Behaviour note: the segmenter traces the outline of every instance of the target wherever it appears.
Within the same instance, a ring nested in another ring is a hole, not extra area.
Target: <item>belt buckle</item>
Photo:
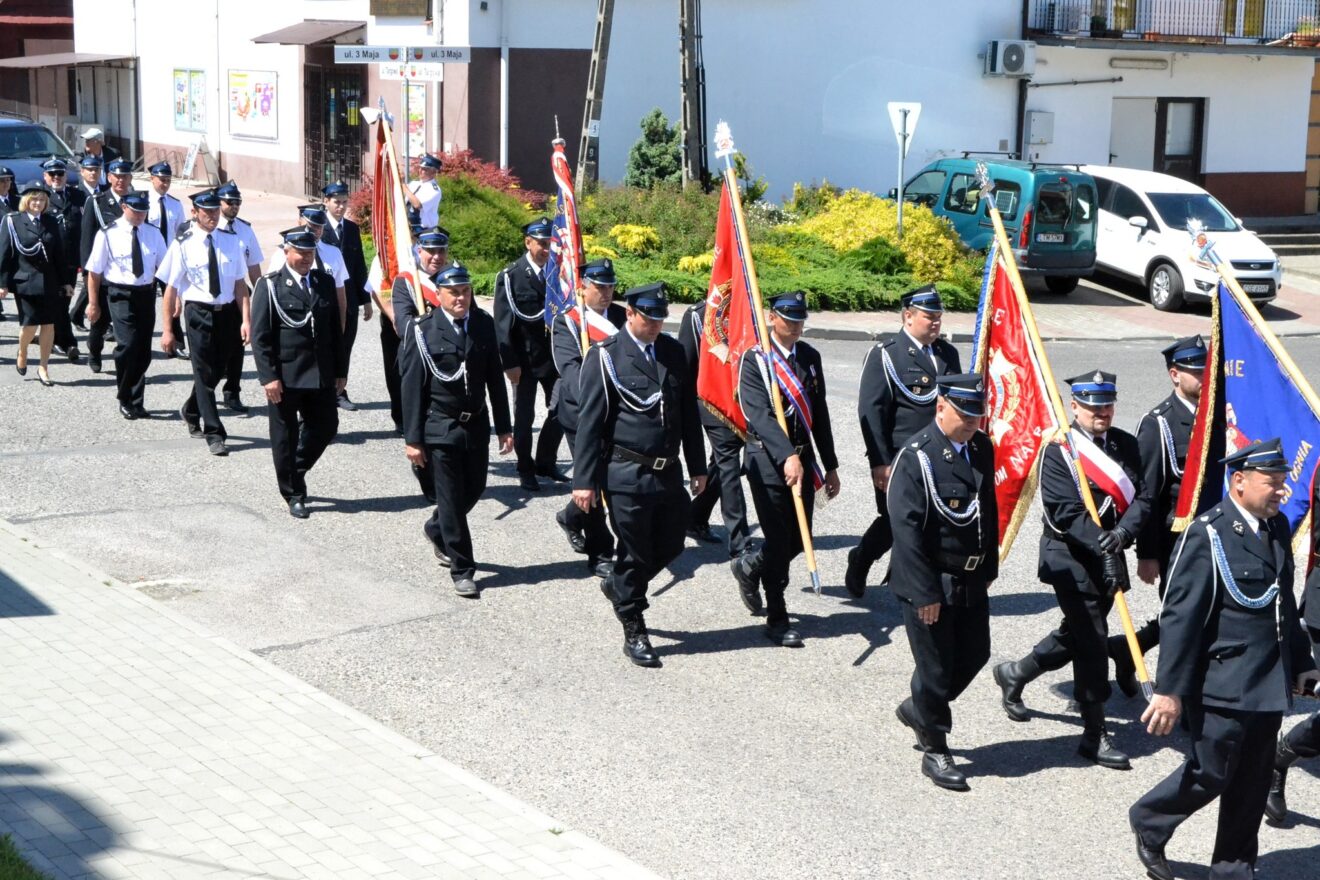
[[[973,556],[969,556],[964,566],[964,570],[970,572],[976,569],[984,558],[984,554]]]
[[[664,470],[667,466],[668,462],[668,458],[664,457],[659,457],[654,459],[652,465],[652,469],[658,471]]]
[[[470,419],[473,413],[469,412],[461,412],[458,417],[458,421],[461,423],[467,423]]]

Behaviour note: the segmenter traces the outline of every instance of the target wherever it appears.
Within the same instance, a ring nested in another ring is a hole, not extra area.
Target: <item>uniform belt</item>
[[[107,288],[112,288],[127,291],[134,293],[149,292],[155,292],[155,287],[154,283],[139,285],[122,284],[113,282],[106,282]]]
[[[747,447],[754,450],[765,450],[764,444],[757,440],[749,439],[746,442]],[[793,454],[797,455],[801,457],[803,453],[807,448],[805,444],[795,446]]]
[[[441,411],[447,416],[455,419],[461,424],[466,424],[475,416],[485,412],[485,406],[476,410],[466,411]]]
[[[985,553],[973,556],[968,556],[957,554],[951,554],[940,552],[939,557],[940,566],[945,570],[951,572],[970,572],[978,568],[985,558]]]
[[[675,456],[655,457],[639,453],[616,444],[613,448],[613,454],[616,459],[637,463],[657,471],[661,471],[678,462]]]
[[[221,311],[237,304],[232,301],[221,304],[214,304],[195,301],[185,301],[186,305],[194,306],[212,311]]]

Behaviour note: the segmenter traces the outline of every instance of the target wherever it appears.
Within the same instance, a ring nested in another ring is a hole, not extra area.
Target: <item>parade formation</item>
[[[166,354],[189,359],[194,380],[185,398],[168,402],[212,456],[228,454],[221,408],[245,413],[238,386],[248,346],[265,397],[276,486],[292,517],[307,519],[308,476],[339,430],[358,327],[378,313],[390,412],[405,460],[432,510],[420,529],[459,597],[478,599],[484,547],[467,520],[485,492],[492,452],[513,457],[523,493],[571,480],[571,498],[554,521],[619,620],[625,659],[640,667],[662,666],[645,621],[652,581],[681,554],[688,536],[725,545],[729,585],[775,646],[801,648],[813,634],[791,618],[789,583],[799,554],[817,591],[812,530],[815,506],[842,491],[835,440],[849,420],[832,404],[821,352],[802,337],[810,318],[806,290],[759,290],[731,172],[725,177],[709,296],[686,311],[673,337],[663,329],[674,308],[664,282],[642,283],[621,292],[612,261],[584,259],[568,175],[557,166],[558,212],[523,227],[524,254],[497,274],[491,313],[477,304],[461,247],[442,226],[441,158],[425,155],[417,182],[404,184],[386,130],[378,142],[373,264],[369,268],[343,183],[326,185],[320,202],[301,207],[269,263],[240,210],[242,194],[234,181],[175,199],[168,163],[150,166],[150,190],[134,191],[131,163],[105,155],[92,131],[74,185],[63,162],[46,162],[44,180],[18,182],[16,203],[0,202],[0,295],[16,304],[20,330],[16,372],[27,375],[30,345],[39,348],[38,381],[49,386],[52,353],[81,362],[73,328],[86,326],[86,366],[101,373],[111,338],[118,412],[126,421],[147,417],[152,341]],[[1320,755],[1320,713],[1279,735],[1283,717],[1320,679],[1320,575],[1308,570],[1298,603],[1292,549],[1320,492],[1295,431],[1243,432],[1223,387],[1228,330],[1161,346],[1171,390],[1129,433],[1113,424],[1120,379],[1102,363],[1068,379],[1064,409],[1007,247],[990,251],[976,348],[963,353],[940,335],[944,303],[933,285],[902,294],[899,324],[871,348],[861,372],[856,410],[875,499],[875,518],[856,527],[843,584],[853,598],[886,587],[899,604],[915,667],[908,697],[893,709],[922,754],[915,770],[945,791],[972,788],[950,750],[955,703],[991,660],[991,604],[1002,560],[1038,487],[1043,514],[1037,573],[1056,595],[1060,621],[1027,655],[989,670],[1007,716],[1028,723],[1031,681],[1071,665],[1080,756],[1104,769],[1135,769],[1105,721],[1112,679],[1126,696],[1145,695],[1148,733],[1166,737],[1181,723],[1192,737],[1187,762],[1130,806],[1138,864],[1154,879],[1172,880],[1165,849],[1186,817],[1217,799],[1220,813],[1210,877],[1254,878],[1260,822],[1287,815],[1286,776],[1294,763]],[[1137,582],[1159,585],[1161,615],[1135,628],[1127,614],[1128,550],[1135,550]],[[1143,656],[1159,645],[1158,670],[1151,676]],[[571,477],[558,469],[562,444],[572,462]],[[724,535],[707,525],[718,505]]]

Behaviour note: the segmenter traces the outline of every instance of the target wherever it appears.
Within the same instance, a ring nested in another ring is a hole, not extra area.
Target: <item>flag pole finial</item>
[[[731,165],[733,155],[736,151],[730,127],[726,121],[720,120],[716,126],[714,142],[716,149],[716,159],[725,159],[726,167]]]
[[[566,144],[560,134],[559,120],[557,113],[554,116],[555,137],[552,142],[552,146],[562,145]]]

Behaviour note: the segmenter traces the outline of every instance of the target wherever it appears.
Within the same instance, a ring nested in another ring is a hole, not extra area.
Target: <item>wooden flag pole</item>
[[[730,199],[735,215],[739,243],[753,301],[752,314],[762,352],[769,356],[771,342],[765,320],[763,303],[755,270],[735,171],[732,160],[734,149],[726,124],[721,122],[716,133],[716,144],[725,161],[724,184],[730,193]],[[807,520],[799,483],[790,493],[793,499],[804,552],[814,592],[819,596],[822,588],[817,566],[810,526]],[[778,383],[770,367],[770,394],[777,422],[788,437],[788,430],[783,403]],[[803,481],[810,479],[810,473],[804,468]]]
[[[993,197],[993,186],[986,164],[978,163],[977,171],[981,186],[981,194],[986,200],[999,248],[1022,313],[1027,331],[1033,344],[1041,355],[1039,360],[1051,402],[1060,426],[1070,422],[1057,388],[1057,384],[1044,350],[1022,280],[1013,256],[1012,247]],[[1148,701],[1153,698],[1154,692],[1138,641],[1123,591],[1117,590],[1114,598],[1126,640],[1143,694]],[[1068,455],[1083,504],[1096,526],[1101,524],[1088,480],[1074,456]]]

